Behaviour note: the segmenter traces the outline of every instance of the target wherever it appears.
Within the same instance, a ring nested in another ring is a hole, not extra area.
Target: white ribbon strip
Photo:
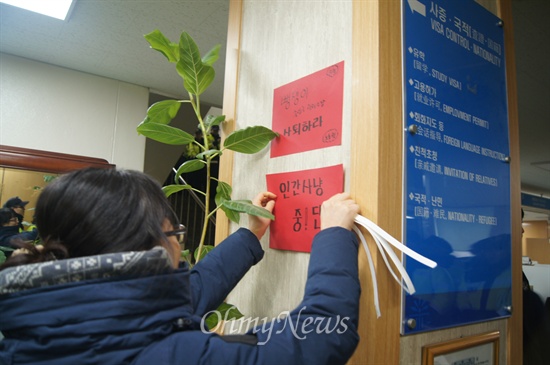
[[[410,294],[414,294],[415,290],[414,286],[406,270],[397,256],[390,246],[391,244],[405,254],[423,264],[431,268],[437,267],[437,263],[423,256],[412,250],[394,238],[370,220],[358,214],[355,219],[356,223],[367,229],[372,236],[377,246],[388,269],[393,277],[406,292]],[[374,301],[377,317],[381,316],[379,307],[378,290],[372,256],[365,239],[360,230],[354,226],[354,231],[359,237],[367,255],[370,268],[371,276],[373,283]],[[398,278],[388,260],[386,254],[388,255],[400,274],[402,281]]]
[[[365,239],[363,235],[359,229],[354,225],[353,229],[359,238],[365,250],[369,264],[369,269],[370,269],[373,288],[374,294],[374,304],[376,312],[378,319],[381,315],[380,307],[379,305],[378,290],[376,276],[374,268],[374,265],[371,254]]]

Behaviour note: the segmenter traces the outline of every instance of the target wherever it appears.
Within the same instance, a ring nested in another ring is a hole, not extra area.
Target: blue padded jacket
[[[248,270],[263,257],[263,251],[256,237],[249,230],[241,228],[219,245],[190,271],[186,264],[175,270],[169,267],[169,259],[164,248],[146,252],[110,254],[27,265],[0,271],[0,331],[6,336],[0,343],[0,365],[20,364],[51,365],[114,364],[156,365],[185,364],[287,364],[345,364],[358,344],[357,325],[360,290],[357,265],[357,241],[353,233],[342,228],[329,228],[318,233],[313,242],[304,297],[301,304],[284,319],[273,321],[267,331],[265,326],[252,329],[247,336],[222,336],[204,330],[203,315],[217,308]],[[110,265],[123,269],[115,275],[97,268]]]

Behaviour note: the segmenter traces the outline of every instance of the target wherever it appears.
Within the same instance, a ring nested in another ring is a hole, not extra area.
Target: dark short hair
[[[41,192],[36,205],[36,222],[40,236],[47,250],[48,244],[65,246],[69,257],[79,257],[105,253],[147,250],[159,245],[167,244],[167,239],[162,230],[163,221],[167,219],[175,226],[179,223],[159,184],[144,173],[128,170],[96,168],[88,168],[69,173],[56,179]]]
[[[0,226],[3,226],[10,222],[11,219],[16,217],[15,212],[10,208],[1,208],[0,211]]]

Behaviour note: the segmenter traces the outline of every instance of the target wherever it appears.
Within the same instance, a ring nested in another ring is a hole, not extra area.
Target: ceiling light
[[[72,7],[74,0],[0,0],[0,2],[48,16],[63,20],[65,20]]]

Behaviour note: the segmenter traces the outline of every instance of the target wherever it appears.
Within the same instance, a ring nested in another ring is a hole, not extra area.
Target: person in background
[[[20,232],[19,225],[19,220],[15,211],[9,208],[0,208],[0,248],[4,253],[6,257],[11,256],[13,250],[17,249],[20,242],[33,241],[36,237],[37,233],[33,231],[26,231]]]
[[[523,298],[523,361],[524,365],[546,365],[550,364],[550,353],[548,347],[550,344],[550,315],[546,309],[542,299],[531,287],[528,278],[522,270],[523,282],[522,294]],[[522,208],[521,213],[522,222],[524,217],[524,212]],[[525,232],[522,226],[522,235]]]
[[[185,153],[185,157],[188,159],[192,159],[196,157],[202,151],[201,147],[197,143],[205,146],[207,150],[214,148],[214,142],[215,142],[214,138],[211,134],[207,134],[207,139],[208,145],[206,146],[204,144],[204,139],[202,131],[198,128],[195,132],[194,140],[198,143],[191,142],[187,145]]]
[[[337,194],[323,203],[321,209],[321,231],[314,237],[303,301],[286,316],[256,327],[242,335],[221,335],[208,331],[203,318],[214,312],[249,269],[263,258],[264,253],[260,241],[272,220],[249,215],[248,228],[240,228],[213,249],[190,270],[188,264],[179,260],[187,229],[180,225],[158,183],[141,172],[94,168],[75,171],[58,178],[42,191],[36,206],[36,221],[44,247],[26,246],[22,254],[14,255],[0,267],[0,331],[6,336],[0,343],[0,363],[19,364],[164,364],[247,364],[324,365],[346,364],[360,341],[357,332],[360,289],[357,258],[358,242],[351,230],[360,208],[346,193]],[[262,192],[253,199],[253,204],[272,212],[277,198],[272,192]]]
[[[17,216],[18,220],[18,225],[20,229],[20,230],[24,230],[24,228],[23,224],[25,212],[25,208],[29,201],[24,201],[17,196],[18,197],[13,197],[7,200],[3,207],[4,208],[9,208],[13,210]]]
[[[212,148],[217,149],[219,150],[220,148],[221,140],[220,129],[219,125],[215,125],[210,128],[210,134],[212,137]]]
[[[189,159],[195,158],[197,154],[201,152],[200,146],[193,142],[189,143],[186,148],[185,157]],[[196,142],[201,144],[204,145],[204,140],[202,132],[199,128],[195,132],[195,134],[194,138]]]

